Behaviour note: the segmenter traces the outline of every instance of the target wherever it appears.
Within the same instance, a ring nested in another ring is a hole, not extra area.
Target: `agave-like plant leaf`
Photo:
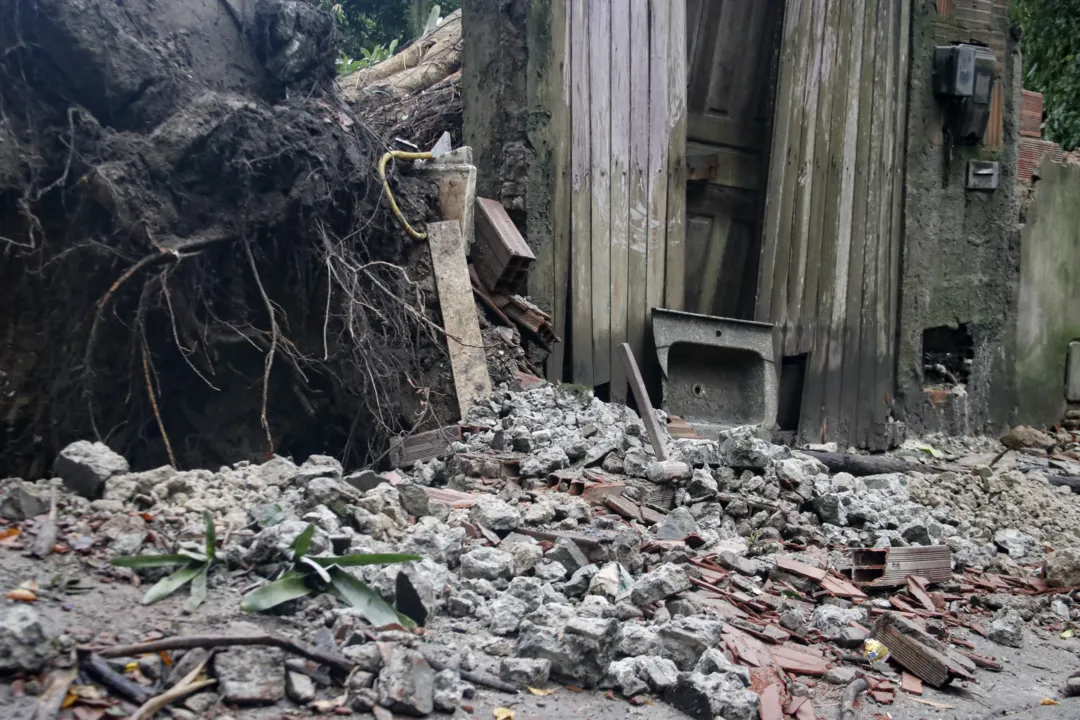
[[[325,583],[330,583],[331,579],[329,573],[320,565],[308,557],[301,557],[300,562],[314,571],[321,579]]]
[[[143,598],[142,603],[148,605],[161,600],[173,593],[195,578],[206,566],[202,563],[191,562],[158,582],[147,591]]]
[[[324,567],[336,566],[343,567],[388,564],[418,561],[423,559],[419,556],[410,554],[378,554],[359,553],[340,556],[314,557],[309,559]]]
[[[416,627],[415,621],[398,612],[369,587],[364,583],[339,567],[333,567],[329,569],[332,585],[343,600],[350,605],[357,608],[372,625],[376,627],[398,624],[407,629]]]
[[[184,565],[193,561],[190,557],[180,554],[167,554],[165,555],[146,555],[119,557],[111,560],[110,564],[114,566],[132,568],[150,568],[179,565]]]
[[[303,578],[295,575],[288,575],[254,589],[243,597],[241,604],[241,609],[246,612],[257,612],[264,611],[294,599],[309,595],[314,591]]]
[[[212,517],[208,511],[204,510],[203,517],[206,529],[205,539],[206,553],[208,559],[214,560],[216,552],[216,528]]]
[[[194,612],[206,599],[208,591],[208,575],[210,567],[210,563],[206,563],[202,567],[201,571],[194,577],[191,586],[189,599],[185,602],[184,609],[190,613]]]
[[[305,529],[294,541],[293,545],[294,555],[296,561],[305,556],[309,549],[315,530],[315,526],[310,523]]]

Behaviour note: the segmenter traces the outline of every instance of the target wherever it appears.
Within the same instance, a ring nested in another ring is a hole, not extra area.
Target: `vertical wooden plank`
[[[896,387],[896,378],[899,320],[899,304],[902,242],[903,238],[903,203],[906,185],[905,162],[907,143],[907,119],[911,57],[911,18],[912,0],[901,0],[899,25],[897,97],[895,119],[895,157],[890,236],[888,329],[886,354],[888,362],[886,391],[892,401]]]
[[[665,284],[664,300],[666,309],[683,310],[685,305],[686,264],[685,259],[686,207],[687,90],[686,77],[686,4],[681,0],[670,1],[669,27],[668,96],[667,100],[669,137],[669,150],[667,192]]]
[[[843,361],[847,331],[848,291],[848,280],[851,264],[851,243],[852,213],[855,195],[855,161],[859,146],[860,106],[860,92],[864,68],[863,61],[865,54],[863,44],[866,16],[862,0],[848,0],[847,38],[841,38],[840,54],[849,58],[849,66],[840,70],[840,77],[846,80],[846,102],[843,120],[839,196],[835,219],[826,219],[826,231],[836,234],[836,252],[832,268],[833,297],[827,314],[828,332],[828,346],[813,357],[810,370],[812,379],[817,372],[826,388],[822,404],[822,417],[828,424],[821,428],[819,438],[834,438],[842,428],[840,409],[840,399],[843,382]],[[825,366],[819,367],[814,364],[823,361]]]
[[[833,107],[837,92],[838,76],[835,69],[840,59],[837,55],[841,16],[841,0],[829,0],[824,26],[817,129],[814,139],[812,174],[807,184],[811,185],[807,261],[804,273],[805,281],[802,294],[802,307],[797,330],[796,353],[815,352],[814,335],[817,324],[817,295],[824,242],[823,225],[826,206],[831,202],[834,189],[829,183],[829,174],[834,158],[831,152]]]
[[[782,340],[788,312],[788,282],[789,268],[795,261],[792,257],[795,200],[800,180],[800,167],[803,151],[802,136],[806,89],[810,72],[811,37],[814,13],[820,6],[821,0],[802,0],[800,17],[796,19],[797,26],[793,64],[793,78],[790,90],[792,105],[786,143],[787,151],[782,161],[785,165],[781,186],[777,193],[777,219],[775,227],[777,249],[771,286],[771,312],[767,320],[777,324],[776,336]]]
[[[626,376],[622,363],[616,360],[618,347],[628,341],[627,325],[629,241],[629,169],[631,134],[630,121],[630,66],[632,50],[629,8],[620,3],[614,3],[612,7],[611,28],[611,181],[610,196],[611,218],[611,281],[610,285],[611,329],[609,354],[612,359],[610,397],[613,402],[625,403],[627,392]]]
[[[866,240],[864,255],[863,293],[861,312],[861,331],[858,357],[859,371],[859,384],[857,429],[854,439],[848,442],[857,446],[865,446],[868,442],[873,416],[876,375],[877,315],[876,311],[879,291],[878,254],[880,236],[879,215],[882,199],[884,127],[887,101],[887,86],[888,60],[887,56],[888,12],[895,0],[883,0],[878,6],[875,31],[874,94],[870,140],[867,211],[865,220]]]
[[[629,0],[630,31],[632,51],[630,55],[630,98],[629,225],[627,329],[628,342],[635,357],[644,357],[647,310],[645,292],[647,280],[649,153],[650,148],[648,131],[650,114],[649,94],[650,74],[649,54],[640,50],[649,46],[649,0]]]
[[[670,0],[649,0],[650,40],[649,131],[648,239],[646,283],[646,318],[653,307],[663,307],[665,281],[668,161],[669,133],[668,85],[670,76],[668,66],[670,61],[669,42]]]
[[[467,263],[465,242],[459,221],[428,223],[427,231],[433,270],[447,342],[460,416],[463,420],[475,404],[490,395],[492,390]]]
[[[825,409],[826,379],[829,336],[836,286],[836,267],[839,237],[839,219],[844,197],[843,174],[845,159],[848,117],[847,113],[852,69],[852,36],[855,11],[854,0],[840,0],[827,21],[826,38],[832,33],[835,45],[834,64],[829,70],[827,92],[831,97],[828,126],[821,129],[830,136],[824,153],[825,176],[815,181],[826,191],[821,203],[821,222],[816,231],[820,238],[815,244],[820,250],[820,260],[811,267],[804,310],[808,320],[803,327],[810,335],[808,346],[810,351],[804,385],[800,423],[800,433],[803,438],[821,442],[831,438]],[[856,94],[858,86],[856,81],[852,94]]]
[[[591,211],[592,204],[590,100],[590,70],[588,46],[588,26],[589,14],[584,2],[571,0],[571,131],[572,139],[571,162],[572,187],[571,204],[571,322],[573,382],[585,385],[593,385],[592,272]]]
[[[809,63],[803,100],[804,112],[800,144],[801,148],[792,232],[792,248],[787,283],[787,310],[784,326],[784,354],[799,354],[798,329],[803,320],[802,313],[803,294],[808,263],[810,223],[814,186],[814,164],[822,71],[824,60],[824,30],[829,0],[815,0],[808,57]]]
[[[551,213],[552,235],[551,244],[553,287],[552,311],[554,330],[558,337],[566,339],[567,303],[571,224],[570,198],[571,194],[570,158],[572,137],[570,125],[571,62],[570,57],[570,0],[551,0],[552,44],[552,61],[549,72],[551,115],[552,170],[553,186]],[[546,368],[547,379],[552,382],[562,381],[566,343],[561,341],[553,346]]]
[[[894,187],[894,176],[896,141],[896,103],[898,66],[897,47],[899,36],[899,3],[890,3],[884,29],[887,43],[882,130],[882,191],[878,219],[877,295],[874,309],[876,338],[874,360],[875,380],[866,400],[870,414],[870,425],[866,445],[873,450],[887,450],[886,422],[888,407],[886,400],[889,393],[888,362],[887,358],[889,325],[887,317],[891,287],[891,271],[890,267],[893,193],[901,190]]]
[[[794,90],[796,71],[796,64],[800,50],[797,43],[804,2],[810,0],[787,0],[783,24],[778,74],[779,78],[775,108],[761,245],[761,252],[755,320],[769,322],[772,318],[772,306],[775,272],[778,259],[778,248],[783,241],[780,236],[781,208],[784,188],[789,170],[787,161],[790,154],[790,130],[795,109]]]
[[[591,212],[592,281],[593,385],[599,385],[610,381],[611,305],[611,227],[610,223],[611,157],[611,0],[588,0],[589,14],[590,100],[592,203]]]
[[[861,345],[861,311],[863,302],[866,238],[866,226],[870,162],[870,140],[873,118],[875,49],[878,0],[866,0],[864,11],[861,70],[859,77],[859,109],[854,172],[854,194],[852,207],[849,268],[843,318],[844,334],[841,365],[840,409],[836,415],[837,437],[846,442],[854,439],[857,432],[859,393],[859,349]]]

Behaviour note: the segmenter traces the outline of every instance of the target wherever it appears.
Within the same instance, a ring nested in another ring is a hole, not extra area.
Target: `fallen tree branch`
[[[115,646],[97,650],[98,655],[105,658],[128,657],[163,651],[199,648],[214,648],[236,646],[267,646],[279,648],[308,659],[329,666],[346,674],[352,670],[352,664],[341,655],[324,651],[286,637],[267,633],[269,634],[230,636],[186,636],[169,638],[132,645]]]
[[[395,55],[369,68],[362,69],[341,78],[337,84],[348,100],[355,101],[358,90],[391,77],[403,71],[415,68],[431,54],[427,52],[448,38],[460,43],[462,30],[461,11],[458,10],[447,16],[439,27],[429,35],[416,41]]]
[[[840,720],[858,720],[854,706],[855,701],[861,693],[868,689],[869,685],[867,681],[863,678],[858,678],[848,685],[843,695],[841,703],[841,711]]]
[[[134,682],[114,670],[106,663],[101,654],[86,651],[81,658],[80,664],[86,672],[111,691],[140,705],[150,699],[151,693],[149,689]]]
[[[840,453],[800,450],[801,453],[814,458],[826,465],[831,473],[845,472],[854,476],[864,476],[894,473],[904,473],[910,471],[928,471],[924,466],[911,465],[904,461],[895,458],[883,456],[851,455]]]

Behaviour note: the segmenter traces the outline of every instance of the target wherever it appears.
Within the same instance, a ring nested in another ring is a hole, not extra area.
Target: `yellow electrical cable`
[[[404,217],[393,196],[386,175],[386,165],[390,159],[411,160],[424,160],[433,158],[433,154],[429,152],[415,152],[391,151],[383,155],[379,162],[378,168],[384,191],[393,213],[402,224],[410,236],[417,240],[423,240],[427,239],[427,234],[416,231]]]

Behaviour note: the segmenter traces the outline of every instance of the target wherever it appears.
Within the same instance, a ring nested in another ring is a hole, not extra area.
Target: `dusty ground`
[[[12,588],[32,578],[44,589],[55,577],[79,578],[89,592],[72,595],[43,592],[35,606],[52,634],[66,633],[75,638],[111,637],[120,642],[136,642],[152,631],[168,634],[196,634],[222,632],[232,623],[242,619],[283,633],[302,626],[286,617],[244,616],[238,610],[243,577],[235,587],[212,582],[208,601],[191,616],[182,611],[183,592],[148,608],[139,603],[144,590],[120,578],[102,562],[70,554],[37,561],[11,549],[0,549],[0,589]],[[1080,716],[1080,699],[1062,700],[1060,706],[1039,706],[1040,699],[1055,697],[1065,677],[1080,669],[1080,639],[1062,640],[1028,626],[1023,650],[1016,650],[997,645],[974,635],[969,636],[979,654],[995,657],[1005,665],[1003,673],[979,672],[977,684],[941,690],[926,687],[922,699],[953,706],[945,711],[917,703],[902,691],[892,706],[881,706],[864,698],[860,718],[971,720],[1005,716],[1043,720],[1074,720]],[[621,698],[608,700],[602,691],[575,692],[555,684],[555,693],[542,698],[526,694],[514,696],[483,690],[470,702],[471,717],[488,719],[497,706],[515,710],[515,720],[602,720],[625,717],[671,720],[687,717],[658,699],[649,705],[634,708]],[[0,685],[0,718],[30,718],[36,698],[24,694],[13,698],[10,683]],[[841,689],[817,682],[812,693],[819,718],[838,718],[837,698]],[[276,720],[283,717],[283,706],[232,710],[221,708],[211,717],[262,720]],[[315,716],[308,708],[291,707],[287,714],[302,717]],[[469,643],[469,638],[462,635],[459,642]]]

